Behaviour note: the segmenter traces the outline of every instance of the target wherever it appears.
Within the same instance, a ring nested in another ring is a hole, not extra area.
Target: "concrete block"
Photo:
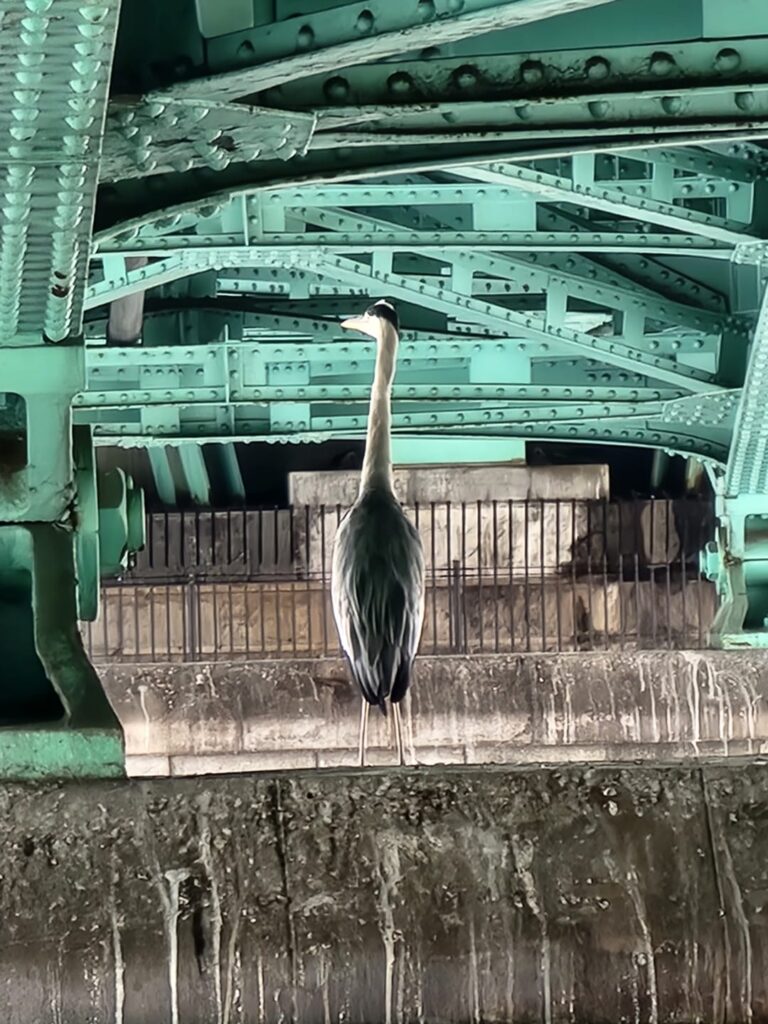
[[[1,785],[0,977],[5,993],[3,1024],[90,1021],[268,1022],[385,1021],[387,1004],[398,1022],[537,1021],[764,1021],[768,997],[768,859],[768,777],[764,765],[735,761],[722,765],[523,768],[497,767],[346,771],[71,784]]]

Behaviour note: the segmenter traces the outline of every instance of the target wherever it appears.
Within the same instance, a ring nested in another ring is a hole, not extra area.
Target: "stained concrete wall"
[[[438,502],[490,502],[494,500],[603,499],[609,496],[609,467],[605,465],[563,466],[528,466],[524,464],[499,464],[475,465],[403,466],[394,468],[393,478],[396,494],[403,504]],[[293,506],[349,505],[356,499],[359,487],[360,471],[339,470],[318,472],[295,472],[289,474],[289,500]]]
[[[734,764],[725,767],[506,769],[336,773],[104,784],[0,787],[0,981],[3,1024],[103,1024],[180,1024],[461,1022],[762,1022],[768,1020],[768,778],[764,766]]]
[[[763,652],[602,652],[587,654],[450,657],[419,657],[413,690],[404,707],[408,759],[422,764],[508,764],[649,762],[768,753],[768,659]],[[329,659],[299,661],[281,660],[260,662],[158,665],[111,664],[101,669],[105,687],[125,728],[129,771],[136,775],[189,775],[207,773],[350,766],[356,763],[360,701],[342,662]],[[395,763],[390,720],[370,715],[369,756],[373,764]]]

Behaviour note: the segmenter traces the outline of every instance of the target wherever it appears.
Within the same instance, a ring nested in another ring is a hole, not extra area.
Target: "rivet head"
[[[610,64],[605,58],[596,56],[588,59],[585,65],[585,70],[588,77],[593,80],[602,80],[609,76],[610,70]]]
[[[529,61],[524,62],[521,67],[520,71],[522,79],[526,84],[540,84],[544,79],[544,69],[541,61]]]
[[[741,92],[736,94],[735,99],[736,106],[743,111],[749,111],[754,109],[756,102],[754,92]]]
[[[740,67],[741,61],[741,57],[737,50],[729,47],[719,51],[715,58],[714,65],[717,70],[723,72],[734,72]]]
[[[358,16],[356,20],[356,29],[359,33],[364,34],[368,33],[372,30],[374,23],[374,18],[373,13],[369,10],[363,10]]]
[[[470,89],[477,85],[479,77],[476,67],[466,65],[457,69],[452,76],[454,85],[460,89]]]
[[[325,83],[323,92],[326,98],[331,101],[340,102],[346,100],[349,94],[349,83],[343,76],[334,76]]]
[[[674,59],[670,54],[659,50],[652,55],[649,66],[651,73],[659,77],[665,76],[670,74],[674,71],[676,67]]]
[[[302,49],[308,49],[314,42],[315,37],[313,29],[308,25],[303,25],[299,30],[297,37],[297,45]]]
[[[390,93],[394,95],[405,95],[411,91],[413,84],[411,76],[403,72],[397,72],[389,77],[387,84]]]

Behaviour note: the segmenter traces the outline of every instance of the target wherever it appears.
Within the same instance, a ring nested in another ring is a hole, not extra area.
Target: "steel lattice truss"
[[[473,441],[472,459],[520,453],[523,441],[534,438],[644,445],[694,456],[714,466],[727,463],[737,421],[754,463],[761,417],[738,414],[760,295],[768,151],[762,145],[768,99],[768,20],[737,4],[726,17],[698,0],[668,11],[637,0],[445,0],[329,6],[308,15],[288,2],[272,10],[258,0],[158,10],[143,0],[123,8],[103,137],[95,222],[85,306],[87,388],[76,398],[76,422],[92,425],[98,443],[152,447],[158,482],[168,478],[165,448],[177,445],[202,497],[206,492],[199,443],[260,439],[296,442],[363,435],[373,345],[339,335],[337,320],[379,294],[397,299],[405,327],[392,422],[397,438],[417,440],[424,461],[441,445]],[[42,330],[53,339],[78,330],[86,217],[77,219],[77,252],[67,267],[43,267],[33,245],[25,248],[13,153],[9,150],[2,292],[7,337],[37,329],[17,312],[44,308]],[[68,14],[67,0],[33,0],[8,6],[23,45],[54,44],[52,9]],[[69,123],[88,112],[87,89],[81,102],[44,112],[67,148]],[[98,161],[87,159],[85,176],[60,191],[84,208]],[[10,89],[24,123],[34,124],[34,81]],[[84,32],[74,72],[88,77],[93,46]],[[139,323],[131,337],[112,334],[107,318]],[[60,177],[71,172],[48,152],[41,161]],[[90,4],[87,18],[98,27],[99,4]],[[13,128],[17,148],[29,142]]]

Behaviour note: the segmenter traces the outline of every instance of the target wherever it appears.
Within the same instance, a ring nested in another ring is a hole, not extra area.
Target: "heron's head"
[[[393,304],[385,299],[380,299],[368,308],[362,315],[345,319],[341,323],[341,327],[346,330],[354,330],[367,335],[378,341],[386,334],[388,328],[396,333],[399,331],[399,321],[397,312]]]

